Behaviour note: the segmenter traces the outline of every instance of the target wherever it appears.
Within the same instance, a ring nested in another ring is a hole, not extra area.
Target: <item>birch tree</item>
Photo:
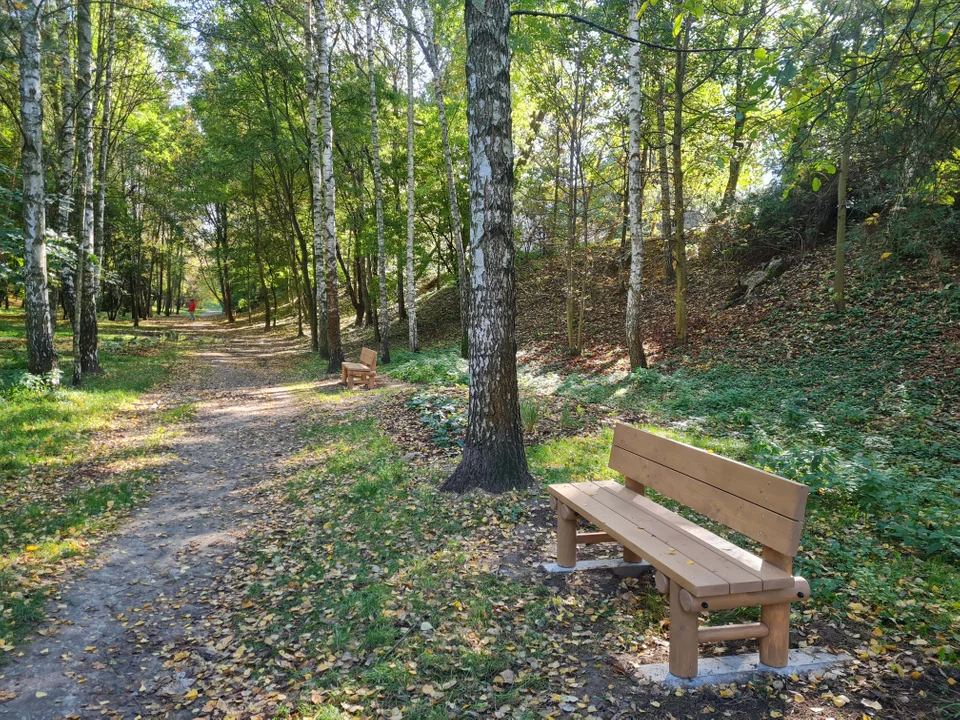
[[[79,0],[77,18],[78,48],[78,78],[77,87],[79,115],[78,131],[79,171],[81,186],[81,227],[78,243],[74,281],[77,296],[75,301],[74,316],[73,350],[74,356],[73,385],[81,384],[85,364],[81,345],[83,306],[88,302],[84,276],[91,268],[93,249],[93,200],[94,157],[93,136],[93,40],[91,10],[91,0]]]
[[[626,314],[626,334],[631,368],[646,367],[647,362],[643,347],[643,339],[640,326],[641,316],[643,256],[642,219],[642,202],[643,182],[641,164],[641,96],[640,47],[636,42],[629,45],[629,104],[628,111],[629,123],[628,164],[629,172],[628,191],[629,229],[631,245],[631,259]],[[630,0],[628,7],[629,20],[628,33],[631,37],[639,37],[639,0]]]
[[[324,242],[326,254],[326,281],[327,325],[329,344],[328,373],[340,372],[343,358],[340,330],[335,203],[336,189],[333,167],[333,132],[331,112],[332,99],[325,0],[314,0],[317,17],[318,73],[318,91],[320,103],[322,138],[322,180],[324,200]]]
[[[384,233],[382,176],[380,158],[380,145],[378,124],[376,78],[373,40],[372,17],[373,12],[372,3],[368,1],[366,11],[366,49],[369,80],[372,150],[372,161],[375,196],[374,200],[377,236],[378,258],[379,304],[378,320],[381,345],[379,361],[383,363],[390,363],[389,340],[389,327],[387,277],[387,262]]]
[[[45,374],[58,369],[58,358],[54,347],[47,282],[47,265],[45,235],[45,192],[42,142],[43,138],[42,117],[41,42],[40,18],[43,8],[43,0],[27,0],[19,11],[20,29],[19,83],[22,132],[23,213],[24,236],[24,272],[26,331],[29,372],[36,374]]]
[[[99,153],[96,177],[96,196],[94,202],[93,261],[87,269],[83,294],[80,335],[81,339],[81,360],[84,373],[101,373],[98,351],[98,321],[97,316],[105,235],[104,218],[105,214],[108,164],[110,143],[110,128],[112,120],[113,70],[115,52],[116,30],[115,3],[110,1],[108,8],[106,57],[104,63],[102,93],[102,114],[99,144]]]
[[[685,344],[687,340],[687,315],[686,308],[687,274],[686,248],[684,232],[685,211],[682,154],[684,86],[687,66],[690,31],[694,15],[687,13],[682,21],[682,26],[675,37],[676,56],[674,78],[673,132],[672,139],[674,207],[674,242],[676,262],[675,307],[675,335],[678,344]]]
[[[509,0],[488,0],[484,3],[465,1],[465,24],[467,41],[468,139],[469,143],[471,291],[469,354],[470,375],[468,421],[462,460],[442,489],[461,492],[476,487],[495,492],[533,484],[523,447],[516,368],[516,292],[513,229],[513,159],[509,35],[510,15]]]
[[[307,127],[310,152],[311,212],[313,235],[315,286],[315,302],[318,316],[317,349],[321,357],[329,357],[329,334],[327,330],[327,311],[323,231],[324,221],[324,197],[323,192],[321,150],[318,130],[317,107],[318,74],[314,40],[315,31],[312,4],[313,0],[306,0],[304,28],[306,52],[306,88],[308,103]]]
[[[75,25],[69,0],[60,0],[58,7],[58,58],[60,78],[60,100],[61,120],[59,136],[59,157],[57,181],[57,212],[55,229],[61,235],[69,235],[69,222],[73,199],[74,186],[75,130],[76,110],[74,94],[75,82],[71,31]],[[65,308],[72,324],[73,321],[73,306],[75,293],[72,276],[68,268],[61,272],[61,283]],[[56,306],[51,304],[50,311],[52,322],[56,315]]]
[[[461,218],[453,166],[449,128],[446,114],[443,70],[440,65],[431,0],[423,0],[422,6],[425,29],[425,41],[418,33],[417,37],[434,79],[434,94],[438,111],[447,188],[448,192],[451,227],[458,259],[458,278],[461,325],[461,356],[468,358],[470,315],[470,285],[467,275],[468,269],[461,228]]]
[[[414,256],[415,232],[415,185],[414,126],[415,122],[413,48],[413,23],[412,0],[405,0],[405,17],[408,28],[406,33],[405,54],[407,102],[407,124],[406,129],[407,151],[407,186],[406,190],[407,212],[406,265],[406,305],[409,339],[409,347],[412,352],[419,352],[419,344],[416,311],[415,260]]]

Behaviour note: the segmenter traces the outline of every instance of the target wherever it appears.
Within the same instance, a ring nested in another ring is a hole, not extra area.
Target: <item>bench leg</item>
[[[557,504],[557,545],[556,549],[557,563],[560,567],[571,568],[576,566],[577,552],[577,515],[564,504]]]
[[[375,387],[375,375],[370,375],[368,379],[367,384],[368,389],[373,390]]]
[[[770,667],[782,668],[787,666],[789,654],[790,602],[761,606],[761,622],[766,625],[769,630],[768,636],[759,639],[759,658],[761,663]],[[763,562],[775,566],[789,573],[792,573],[792,558],[769,548],[763,547]]]
[[[341,372],[341,381],[344,383],[348,382],[347,381],[347,372],[346,368],[342,367]]]
[[[685,612],[680,601],[681,586],[676,582],[670,582],[669,586],[670,594],[670,625],[669,648],[669,665],[670,673],[679,678],[695,678],[698,672],[698,612]]]
[[[347,378],[347,385],[348,389],[354,389],[354,377],[353,375],[348,373]]]

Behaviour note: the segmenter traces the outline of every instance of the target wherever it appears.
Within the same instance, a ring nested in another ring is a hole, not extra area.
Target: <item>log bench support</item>
[[[810,587],[804,578],[792,575],[793,556],[798,552],[807,496],[807,487],[704,451],[618,424],[609,465],[626,478],[623,487],[611,481],[589,481],[550,486],[551,505],[557,512],[557,564],[565,569],[576,567],[578,545],[611,542],[621,543],[625,562],[647,562],[656,568],[656,589],[669,598],[669,670],[674,677],[688,679],[698,675],[698,644],[758,639],[760,663],[772,668],[783,668],[788,664],[791,603],[809,599]],[[648,487],[762,544],[762,557],[754,555],[645,497]],[[719,626],[699,626],[699,613],[760,606],[761,622]],[[591,522],[600,531],[577,534],[578,518]]]

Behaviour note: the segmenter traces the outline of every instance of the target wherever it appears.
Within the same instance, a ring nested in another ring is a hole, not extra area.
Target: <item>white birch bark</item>
[[[378,318],[381,344],[379,362],[386,363],[390,362],[389,341],[389,325],[386,257],[382,200],[382,175],[381,170],[375,66],[372,23],[373,3],[368,1],[366,11],[366,47],[370,92],[371,131],[373,150],[372,156],[375,196],[375,212],[377,233],[378,253],[379,306]]]
[[[325,267],[325,249],[323,237],[324,215],[324,204],[320,141],[318,129],[317,108],[317,87],[318,83],[317,58],[314,45],[315,27],[311,0],[306,0],[305,5],[306,85],[308,101],[308,128],[310,152],[310,177],[312,188],[312,216],[316,306],[318,314],[318,349],[321,357],[329,357],[329,337],[327,327],[327,313]]]
[[[408,319],[409,346],[411,351],[419,352],[419,343],[416,315],[415,260],[414,254],[415,244],[415,185],[414,124],[415,118],[413,52],[413,34],[412,29],[406,33],[405,61],[406,65],[407,99],[407,227],[406,254],[406,307]],[[413,18],[412,7],[412,0],[406,0],[405,13],[408,29],[412,27]]]
[[[72,49],[72,30],[74,26],[73,12],[68,0],[60,0],[58,4],[58,56],[60,79],[60,102],[62,118],[59,131],[59,151],[57,185],[57,212],[55,229],[61,236],[69,234],[69,221],[72,208],[74,187],[75,137],[76,106],[74,94],[75,82]],[[75,293],[72,273],[69,268],[61,268],[60,281],[65,308],[72,324]],[[50,306],[51,323],[55,325],[57,306],[51,299]]]
[[[626,314],[626,334],[631,368],[646,367],[647,363],[643,348],[643,339],[640,324],[641,318],[643,257],[642,212],[641,123],[641,96],[640,47],[638,43],[631,43],[629,49],[629,103],[628,110],[629,124],[628,199],[631,258]],[[628,34],[632,37],[639,37],[639,0],[628,0]]]
[[[443,84],[443,75],[439,61],[431,0],[423,0],[422,5],[424,16],[426,39],[425,43],[417,36],[423,52],[434,78],[434,92],[437,104],[448,193],[449,208],[451,217],[451,226],[458,258],[458,278],[460,293],[461,333],[461,354],[465,359],[468,354],[468,343],[470,320],[470,286],[468,276],[468,268],[461,227],[461,217],[454,173],[448,125],[445,108],[445,96]]]
[[[81,361],[84,374],[101,372],[98,353],[98,325],[97,314],[101,273],[101,266],[104,250],[105,212],[110,130],[112,115],[113,69],[115,49],[115,3],[111,2],[108,10],[106,59],[105,57],[101,125],[98,164],[96,176],[96,194],[94,206],[93,261],[87,266],[81,313]]]
[[[19,11],[21,27],[19,82],[23,142],[22,151],[24,247],[24,269],[26,332],[29,371],[34,374],[45,374],[57,369],[58,359],[54,348],[49,300],[47,289],[47,269],[45,235],[45,194],[42,149],[42,133],[41,33],[40,27],[43,0],[27,0]]]
[[[459,492],[478,487],[495,492],[533,484],[523,448],[516,368],[515,304],[516,300],[513,229],[513,161],[509,33],[510,15],[509,0],[466,2],[468,120],[471,233],[470,237],[471,271],[470,376],[468,422],[462,461],[442,488]]]
[[[79,158],[79,172],[81,184],[81,231],[79,236],[74,282],[77,294],[75,302],[73,343],[74,361],[73,384],[80,385],[83,376],[81,343],[82,323],[82,310],[85,300],[84,276],[93,251],[93,187],[94,165],[93,136],[93,91],[92,84],[93,70],[91,0],[79,0],[77,21],[78,43],[78,125],[77,130]]]
[[[65,235],[68,231],[69,217],[73,195],[73,175],[75,151],[75,109],[73,92],[75,83],[71,47],[71,31],[73,20],[68,0],[60,0],[58,7],[58,46],[60,81],[60,100],[62,119],[60,130],[60,151],[57,190],[58,194],[57,232]]]
[[[322,181],[324,192],[324,243],[326,255],[326,291],[329,350],[328,373],[339,373],[344,358],[341,344],[336,250],[337,246],[335,207],[336,188],[333,167],[333,133],[331,112],[332,98],[330,78],[330,65],[327,32],[326,0],[315,0],[318,54],[318,90],[320,105],[320,120],[322,135]]]

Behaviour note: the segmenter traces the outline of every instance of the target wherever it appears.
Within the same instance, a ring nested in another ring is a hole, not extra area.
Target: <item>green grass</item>
[[[433,386],[465,386],[469,383],[468,362],[459,356],[459,348],[438,348],[415,353],[403,349],[394,351],[390,365],[384,367],[384,372],[394,378],[408,382]]]
[[[86,378],[80,389],[65,385],[56,390],[34,384],[27,375],[22,313],[0,311],[0,410],[5,420],[0,426],[0,607],[0,639],[9,646],[24,636],[41,616],[41,590],[30,577],[40,568],[53,568],[61,561],[84,553],[89,540],[113,524],[117,513],[133,508],[145,495],[145,485],[150,480],[149,463],[161,451],[165,427],[190,419],[195,408],[189,404],[168,408],[155,416],[156,428],[135,445],[113,450],[90,446],[89,440],[95,433],[129,425],[135,420],[128,415],[136,399],[170,371],[182,344],[151,337],[130,340],[129,329],[106,321],[103,325],[101,360],[106,372],[102,376]],[[69,368],[69,328],[58,328],[56,338],[61,367]],[[116,464],[110,471],[79,470],[95,456],[98,464]]]

